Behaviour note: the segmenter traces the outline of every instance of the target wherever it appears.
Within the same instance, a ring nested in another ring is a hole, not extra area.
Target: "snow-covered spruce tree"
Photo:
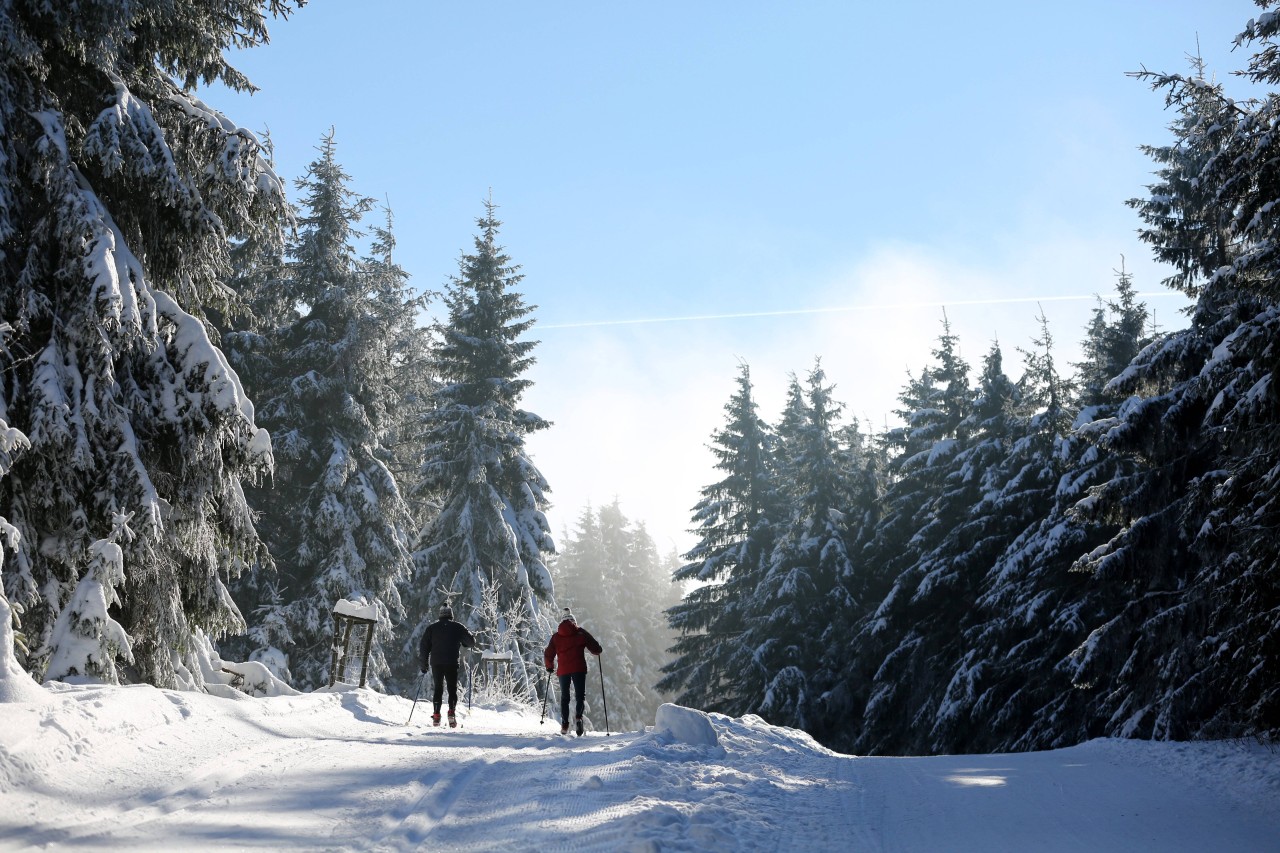
[[[935,362],[910,379],[899,398],[903,407],[896,412],[905,425],[885,434],[887,483],[882,500],[882,515],[873,536],[862,546],[858,561],[864,568],[867,615],[849,642],[852,653],[845,675],[865,699],[862,721],[850,720],[846,730],[857,731],[857,751],[890,750],[910,720],[904,717],[919,704],[910,694],[918,680],[928,676],[903,669],[898,658],[911,648],[904,644],[911,626],[910,598],[917,584],[920,558],[957,522],[955,505],[940,506],[939,500],[947,491],[948,477],[956,470],[955,459],[963,444],[959,441],[969,427],[973,396],[968,383],[968,366],[959,353],[959,343],[944,315],[943,330],[933,354]],[[868,725],[868,718],[884,725]]]
[[[681,635],[670,651],[674,658],[662,668],[666,676],[656,685],[660,691],[674,695],[679,704],[738,716],[753,711],[763,696],[768,674],[752,660],[752,650],[743,645],[746,628],[745,604],[763,579],[783,511],[772,470],[773,434],[758,414],[748,365],[740,366],[736,391],[725,406],[726,424],[713,434],[711,448],[723,478],[702,490],[702,496],[694,508],[693,522],[700,541],[684,556],[688,562],[673,573],[674,582],[699,582],[667,612],[669,625]]]
[[[518,406],[531,381],[522,377],[535,361],[531,354],[536,342],[521,339],[535,322],[528,318],[533,310],[515,289],[523,277],[497,241],[500,225],[492,202],[487,202],[472,253],[461,256],[459,275],[452,279],[443,298],[449,314],[438,326],[432,369],[442,384],[433,394],[431,411],[426,416],[425,447],[420,494],[434,497],[441,511],[423,533],[414,556],[415,569],[407,603],[414,628],[404,642],[404,655],[413,655],[423,628],[434,619],[437,605],[448,595],[459,619],[478,619],[482,590],[496,585],[502,608],[519,601],[527,620],[524,634],[513,640],[515,658],[525,669],[517,675],[531,684],[539,678],[542,651],[550,625],[542,610],[553,603],[552,581],[543,558],[555,550],[546,519],[548,484],[526,453],[524,437],[551,424]],[[470,624],[472,630],[484,630],[484,624]]]
[[[1089,693],[1084,723],[1090,733],[1162,738],[1249,734],[1274,738],[1280,731],[1280,687],[1268,675],[1280,662],[1280,582],[1275,527],[1280,438],[1274,354],[1280,341],[1277,275],[1280,271],[1280,222],[1273,210],[1280,173],[1274,126],[1280,119],[1280,95],[1239,103],[1198,73],[1191,76],[1144,75],[1179,112],[1171,147],[1149,198],[1133,202],[1147,226],[1141,234],[1177,271],[1171,282],[1197,299],[1190,326],[1152,344],[1111,384],[1122,393],[1156,385],[1157,393],[1130,401],[1100,433],[1100,446],[1140,462],[1136,474],[1095,489],[1093,511],[1124,525],[1111,541],[1076,564],[1119,599],[1065,667],[1073,682]],[[1271,11],[1247,25],[1238,43],[1259,45],[1246,74],[1258,84],[1280,83],[1280,19]]]
[[[274,435],[277,467],[273,484],[248,492],[276,567],[276,574],[253,578],[252,637],[260,644],[253,657],[274,666],[287,659],[287,673],[298,687],[310,689],[329,683],[334,605],[340,598],[374,604],[377,621],[370,658],[370,684],[381,687],[389,673],[386,652],[392,642],[393,623],[403,616],[398,584],[410,574],[411,516],[388,465],[384,441],[398,398],[392,355],[402,314],[413,309],[402,282],[388,282],[382,271],[358,260],[353,242],[359,221],[373,203],[349,190],[350,179],[337,161],[333,132],[317,147],[319,154],[296,184],[302,192],[297,231],[279,276],[263,281],[254,301],[275,304],[281,323],[263,331],[263,344],[246,379],[259,404],[260,421]]]
[[[54,638],[45,677],[50,680],[66,680],[71,677],[84,677],[110,684],[119,684],[117,662],[132,663],[131,645],[125,630],[110,616],[110,608],[120,605],[117,588],[124,580],[123,553],[116,539],[133,536],[127,527],[128,517],[120,517],[110,536],[92,543],[90,547],[90,566],[59,615],[53,634]]]
[[[786,410],[779,427],[778,471],[781,490],[790,510],[768,558],[767,570],[745,604],[746,613],[742,647],[751,650],[753,666],[762,672],[766,683],[762,694],[756,697],[753,710],[773,723],[806,729],[819,723],[822,711],[819,698],[831,679],[823,672],[825,631],[836,613],[852,606],[845,584],[857,573],[848,549],[849,533],[845,511],[851,504],[848,461],[837,437],[840,405],[833,400],[820,363],[811,370],[802,390],[793,376]]]
[[[847,543],[846,548],[853,565],[853,573],[837,579],[840,589],[833,592],[834,607],[821,634],[822,657],[812,682],[818,692],[818,711],[807,731],[826,745],[850,744],[852,735],[851,722],[861,717],[862,686],[849,676],[857,653],[850,643],[873,603],[867,599],[868,570],[859,561],[865,544],[873,537],[880,518],[885,458],[875,437],[864,431],[856,420],[836,430],[840,450],[839,457],[844,463],[848,503],[841,508]]]
[[[883,608],[880,615],[895,620],[900,641],[876,676],[877,682],[899,678],[906,683],[900,707],[881,702],[873,708],[881,715],[891,713],[890,719],[878,721],[885,731],[893,728],[892,714],[898,715],[898,735],[884,751],[919,754],[933,751],[932,739],[938,713],[946,711],[942,697],[962,651],[961,636],[986,568],[1002,548],[1011,519],[1025,518],[1028,507],[992,505],[999,493],[1008,457],[1018,437],[1015,412],[1021,393],[1004,373],[1002,349],[994,341],[984,361],[968,414],[957,430],[955,444],[947,452],[942,487],[911,547],[918,555],[914,566],[900,574],[889,597],[897,607]],[[868,708],[868,721],[876,720],[878,715]]]
[[[297,320],[298,311],[286,285],[285,237],[296,228],[295,210],[288,206],[284,226],[279,232],[257,235],[233,243],[230,253],[231,271],[225,283],[235,294],[225,313],[216,309],[210,313],[218,328],[222,350],[252,400],[260,400],[275,368],[276,347],[271,334]],[[289,678],[285,648],[292,644],[280,609],[281,599],[274,560],[265,546],[252,565],[246,567],[229,585],[232,596],[245,617],[246,632],[221,637],[217,651],[231,660],[261,662],[277,677]],[[271,521],[259,515],[255,522],[260,534]],[[272,155],[271,139],[264,135],[263,142],[268,156]],[[262,485],[270,489],[273,480],[269,478]]]
[[[1089,517],[1090,488],[1133,473],[1133,462],[1102,450],[1092,439],[1093,424],[1113,418],[1122,402],[1105,384],[1121,372],[1147,340],[1145,307],[1136,301],[1130,278],[1121,272],[1117,285],[1117,297],[1100,305],[1087,328],[1073,409],[1078,411],[1071,430],[1056,440],[1049,458],[1028,467],[1019,460],[1041,460],[1047,434],[1031,429],[1018,445],[1030,454],[1010,453],[1010,470],[1031,474],[1056,468],[1060,473],[1047,495],[1048,506],[1007,546],[987,572],[971,626],[965,630],[965,654],[948,687],[946,723],[952,728],[947,749],[985,752],[1066,746],[1085,737],[1083,704],[1088,692],[1074,687],[1061,665],[1081,643],[1109,606],[1085,573],[1069,571],[1077,558],[1106,543],[1120,529],[1117,524]],[[1052,409],[1046,405],[1042,414],[1033,406],[1025,414],[1037,419],[1027,426],[1048,426]],[[1028,390],[1044,399],[1047,375]],[[1015,478],[1011,495],[1020,501],[1021,483]],[[1024,500],[1037,503],[1038,486]],[[995,502],[1004,504],[1007,489],[1002,488]],[[1042,479],[1037,475],[1026,481],[1034,485]]]
[[[1092,315],[1081,344],[1082,361],[1074,365],[1076,372],[1072,383],[1075,394],[1075,409],[1080,412],[1095,406],[1113,404],[1115,395],[1106,388],[1110,381],[1121,374],[1152,339],[1148,328],[1150,316],[1145,304],[1138,301],[1131,274],[1126,271],[1122,268],[1116,272],[1115,297],[1108,300],[1100,300]]]
[[[993,343],[963,420],[934,463],[934,476],[941,476],[937,494],[920,517],[924,521],[907,546],[915,561],[900,572],[876,616],[881,622],[878,633],[882,642],[894,641],[872,679],[872,698],[892,696],[893,701],[869,701],[864,718],[864,733],[875,732],[876,739],[865,743],[877,752],[920,754],[932,751],[933,731],[950,675],[962,653],[961,635],[986,567],[1000,551],[1008,507],[998,510],[986,505],[999,490],[999,474],[1014,441],[1014,407],[1019,394],[1003,371],[1003,355],[998,343]]]
[[[380,429],[381,435],[379,453],[398,484],[409,513],[406,544],[411,549],[419,533],[432,522],[440,507],[419,488],[425,420],[434,405],[433,394],[439,384],[432,365],[433,337],[431,327],[420,322],[426,308],[439,294],[428,289],[416,294],[408,285],[409,274],[393,259],[396,246],[391,210],[384,206],[385,225],[371,227],[374,240],[369,254],[362,262],[362,274],[369,287],[391,377],[383,389],[387,392]],[[397,655],[391,663],[392,677],[387,686],[405,685],[418,677],[416,652],[407,656],[401,653],[405,634],[416,620],[400,621],[395,633]],[[412,557],[409,570],[399,578],[401,601],[413,586]]]
[[[261,547],[240,484],[270,468],[270,442],[256,426],[252,407],[202,320],[206,307],[225,302],[228,241],[276,229],[285,205],[282,186],[263,157],[258,140],[194,97],[196,83],[218,80],[235,89],[246,90],[250,82],[226,63],[224,50],[266,42],[265,13],[287,13],[293,4],[274,0],[142,4],[105,1],[77,5],[6,3],[0,36],[0,313],[13,329],[1,366],[8,423],[26,434],[31,445],[0,483],[0,512],[22,533],[3,578],[9,599],[23,607],[31,672],[45,673],[62,610],[92,563],[91,545],[110,536],[116,516],[132,514],[133,539],[120,543],[124,576],[112,615],[130,637],[135,661],[122,677],[168,687],[200,687],[199,634],[219,635],[243,623],[223,583],[259,555]]]
[[[1009,388],[999,369],[998,349],[993,350],[981,379],[974,411],[980,415],[968,443],[975,451],[963,467],[972,471],[979,487],[964,518],[930,559],[934,567],[916,594],[916,602],[923,604],[927,588],[934,607],[951,617],[929,630],[941,633],[945,646],[932,662],[937,672],[927,708],[927,729],[914,733],[915,750],[936,753],[968,748],[972,738],[989,733],[976,732],[968,716],[970,673],[976,657],[964,640],[983,617],[975,602],[984,594],[991,568],[1028,528],[1035,526],[1052,509],[1054,492],[1063,468],[1057,448],[1070,426],[1071,384],[1058,373],[1052,353],[1053,343],[1044,315],[1039,316],[1041,332],[1032,349],[1021,349],[1024,370],[1016,388]]]
[[[411,508],[416,532],[430,523],[437,508],[430,500],[412,499],[421,470],[424,420],[432,405],[432,395],[438,384],[431,365],[433,342],[431,328],[419,321],[431,301],[440,295],[432,291],[415,292],[408,286],[409,275],[394,259],[396,244],[391,209],[384,207],[385,224],[371,227],[374,240],[369,254],[362,262],[362,275],[369,286],[378,325],[382,331],[392,378],[386,389],[392,396],[386,401],[382,443],[387,462]]]

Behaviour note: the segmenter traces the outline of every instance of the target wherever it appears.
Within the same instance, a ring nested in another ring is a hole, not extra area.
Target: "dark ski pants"
[[[432,664],[431,668],[434,685],[433,701],[435,714],[439,714],[441,709],[445,680],[448,685],[448,707],[451,712],[456,709],[458,697],[457,690],[459,668],[458,664],[450,665],[440,665]]]
[[[583,716],[585,696],[586,671],[559,676],[560,692],[561,718],[562,724],[567,724],[569,720],[570,684],[572,684],[576,699],[575,710],[577,719]]]

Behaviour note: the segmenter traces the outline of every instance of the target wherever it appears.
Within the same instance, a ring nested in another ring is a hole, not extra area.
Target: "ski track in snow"
[[[921,758],[858,758],[830,753],[801,732],[769,726],[758,718],[707,715],[716,735],[705,742],[682,742],[668,730],[565,737],[527,714],[476,709],[457,730],[407,723],[410,701],[362,690],[240,701],[151,689],[56,686],[42,704],[0,703],[0,849],[156,850],[231,848],[244,850],[427,851],[918,851],[1280,851],[1280,754],[1252,745],[1097,741],[1049,753]]]

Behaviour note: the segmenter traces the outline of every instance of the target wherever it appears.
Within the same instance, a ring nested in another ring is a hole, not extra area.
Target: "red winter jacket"
[[[552,636],[544,652],[545,665],[549,670],[558,656],[559,662],[556,674],[561,676],[587,671],[584,649],[598,656],[603,652],[598,642],[585,629],[579,628],[572,620],[565,620],[560,623],[558,630]]]

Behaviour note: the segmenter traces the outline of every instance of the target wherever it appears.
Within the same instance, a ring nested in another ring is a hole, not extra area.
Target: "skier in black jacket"
[[[441,606],[438,620],[427,627],[420,641],[420,670],[424,675],[430,666],[434,682],[434,702],[433,725],[440,726],[444,681],[448,683],[448,719],[450,727],[456,727],[457,686],[459,669],[459,656],[462,647],[474,647],[474,637],[464,625],[454,621],[451,607],[446,603]]]

